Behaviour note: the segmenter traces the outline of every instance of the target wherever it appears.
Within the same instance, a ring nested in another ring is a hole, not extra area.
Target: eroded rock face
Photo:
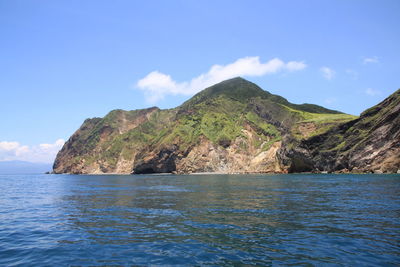
[[[173,146],[163,148],[155,154],[154,151],[145,151],[140,153],[136,155],[136,159],[135,164],[133,167],[133,173],[137,174],[156,173],[168,173],[175,172],[177,168],[176,167],[176,163],[178,156],[179,151],[177,145],[171,145]]]
[[[281,147],[281,142],[279,141],[272,144],[267,151],[263,151],[253,146],[245,150],[242,148],[243,140],[242,138],[238,138],[227,148],[216,145],[205,139],[202,139],[199,145],[190,150],[190,152],[184,157],[177,161],[177,173],[198,173],[205,172],[228,173],[279,173],[283,171],[276,157],[276,151]]]
[[[291,150],[286,152],[286,157],[291,159],[290,165],[293,171],[298,172],[307,169],[311,171],[346,172],[365,172],[388,173],[395,173],[400,167],[400,89],[379,104],[367,110],[357,119],[337,126],[325,133],[302,141],[298,146]]]
[[[158,107],[140,110],[129,112],[121,110],[116,110],[111,112],[104,118],[95,118],[85,120],[81,127],[74,133],[59,152],[54,162],[53,169],[54,173],[90,174],[115,173],[128,174],[132,172],[132,168],[135,156],[135,151],[128,157],[123,157],[121,153],[114,155],[112,153],[108,156],[109,151],[116,138],[134,129],[149,120],[150,116],[155,112],[159,111]]]

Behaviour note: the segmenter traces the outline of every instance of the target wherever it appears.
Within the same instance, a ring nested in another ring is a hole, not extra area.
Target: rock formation
[[[400,168],[400,90],[397,91],[377,105],[365,111],[356,119],[336,126],[324,133],[304,140],[298,146],[293,149],[286,151],[286,158],[293,172],[310,171],[345,172],[353,172],[396,173]]]
[[[279,173],[309,171],[372,171],[393,172],[399,168],[399,91],[380,104],[364,112],[359,118],[311,104],[296,105],[289,102],[284,98],[263,90],[256,85],[241,78],[234,78],[212,86],[200,92],[177,108],[165,110],[161,110],[155,107],[147,109],[130,111],[113,110],[103,118],[87,119],[65,144],[57,156],[53,168],[54,173],[94,174],[109,173],[186,173],[209,172],[232,173]]]

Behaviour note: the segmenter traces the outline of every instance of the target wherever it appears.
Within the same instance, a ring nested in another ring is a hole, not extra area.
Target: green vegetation
[[[290,111],[297,120],[293,125],[291,132],[293,136],[298,140],[322,134],[326,132],[336,125],[344,123],[358,118],[357,116],[341,113],[330,113],[326,114],[320,113],[312,113],[300,110],[297,110],[287,106],[283,106],[286,110]],[[303,128],[310,128],[308,129],[302,129]]]
[[[154,108],[133,111],[113,110],[102,119],[98,118],[87,120],[72,138],[69,150],[74,156],[76,164],[84,160],[88,163],[99,162],[113,169],[120,158],[132,160],[140,153],[148,151],[158,152],[175,144],[182,153],[197,145],[204,139],[211,141],[214,145],[226,148],[236,141],[240,149],[244,151],[254,148],[266,151],[276,142],[282,140],[282,136],[289,135],[298,140],[326,132],[334,126],[357,118],[358,117],[323,108],[317,105],[305,104],[299,105],[290,103],[284,98],[265,91],[256,85],[241,78],[235,78],[210,87],[202,91],[175,109],[161,110]],[[300,125],[311,124],[309,132],[301,132]],[[345,145],[344,141],[335,149],[339,149]]]
[[[281,104],[296,110],[312,113],[339,114],[342,112],[327,109],[317,105],[311,104],[293,104],[291,103],[281,96],[275,95],[263,90],[257,85],[239,77],[227,80],[207,88],[194,96],[183,104],[182,107],[187,108],[199,103],[209,100],[209,99],[221,96],[243,103],[247,103],[249,99],[259,98],[263,99],[267,99],[274,103]]]
[[[302,122],[324,123],[341,122],[345,122],[356,119],[358,117],[357,116],[346,114],[340,113],[342,114],[319,114],[313,113],[303,112],[304,119]]]
[[[255,126],[256,126],[257,130],[262,131],[257,133],[262,134],[266,136],[276,137],[281,136],[280,132],[276,129],[276,127],[271,124],[267,123],[261,118],[253,112],[248,112],[246,115],[246,119]]]
[[[288,106],[282,105],[283,107],[293,113],[298,115],[301,120],[298,122],[308,122],[321,123],[336,122],[340,122],[352,120],[357,118],[357,116],[341,113],[313,113],[302,110],[298,110],[294,109],[293,108]]]

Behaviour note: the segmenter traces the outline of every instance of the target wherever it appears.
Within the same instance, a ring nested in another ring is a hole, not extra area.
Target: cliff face
[[[291,166],[290,170],[294,172],[316,170],[332,172],[374,172],[379,173],[386,172],[390,173],[397,172],[400,168],[400,90],[398,90],[382,102],[375,106],[363,112],[359,118],[337,126],[324,133],[302,141],[298,147],[286,151],[287,164]]]
[[[141,149],[145,144],[141,134],[139,134],[142,126],[149,122],[153,115],[161,111],[157,108],[153,107],[148,109],[129,111],[117,110],[113,110],[103,118],[95,118],[85,120],[81,127],[73,134],[58,153],[53,166],[53,172],[58,173],[90,173],[97,174],[114,172],[115,173],[130,173],[132,169],[131,163],[137,151]]]
[[[311,104],[296,105],[279,96],[268,93],[252,83],[240,78],[234,78],[205,89],[177,108],[166,110],[155,108],[131,111],[113,110],[103,118],[88,119],[71,137],[58,154],[53,167],[55,173],[149,173],[172,172],[180,173],[207,172],[239,173],[250,172],[283,172],[294,171],[323,170],[325,157],[317,153],[325,138],[342,127],[349,129],[361,121],[364,115],[359,118]],[[348,138],[343,129],[343,139]],[[393,156],[400,155],[395,149]],[[384,137],[380,140],[386,143]],[[372,125],[363,125],[368,128]]]

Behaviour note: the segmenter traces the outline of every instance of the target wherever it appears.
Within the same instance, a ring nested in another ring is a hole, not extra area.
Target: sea
[[[400,266],[400,175],[308,174],[269,175],[51,175],[0,175],[0,266],[214,266]]]

